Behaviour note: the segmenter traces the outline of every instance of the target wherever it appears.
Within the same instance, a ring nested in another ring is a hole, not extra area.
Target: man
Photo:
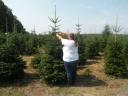
[[[59,32],[57,32],[56,35],[61,42],[63,46],[63,56],[64,66],[67,73],[68,84],[71,85],[73,85],[75,82],[76,77],[76,73],[77,65],[79,57],[78,52],[78,45],[76,41],[75,36],[74,34],[70,34]],[[63,38],[66,37],[68,38]]]

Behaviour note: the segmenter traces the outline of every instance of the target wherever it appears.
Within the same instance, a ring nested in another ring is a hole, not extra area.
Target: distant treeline
[[[5,5],[2,0],[0,0],[0,32],[11,32],[9,33],[14,32],[21,32],[19,33],[23,32],[24,34],[25,30],[25,29],[22,24],[12,12],[12,10]]]

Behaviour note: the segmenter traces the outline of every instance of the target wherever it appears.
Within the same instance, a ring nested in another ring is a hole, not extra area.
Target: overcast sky
[[[57,15],[63,20],[59,23],[61,24],[60,29],[62,31],[67,31],[74,32],[76,31],[75,26],[75,25],[78,21],[78,17],[79,17],[79,21],[82,26],[82,33],[99,33],[102,31],[105,24],[109,24],[110,26],[114,25],[116,20],[116,16],[118,16],[118,22],[122,27],[123,28],[122,33],[127,32],[128,28],[128,0],[3,0],[6,5],[10,8],[12,9],[12,11],[22,23],[23,24],[27,31],[31,31],[34,27],[34,24],[37,32],[38,33],[42,33],[47,31],[50,29],[49,26],[51,24],[48,18],[48,16],[50,17],[54,17],[54,5],[56,5],[57,9]]]

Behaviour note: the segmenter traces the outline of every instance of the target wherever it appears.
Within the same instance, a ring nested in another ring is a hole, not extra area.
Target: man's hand
[[[64,34],[61,32],[56,32],[56,36],[57,35],[63,36]]]
[[[58,37],[58,35],[62,37],[63,38],[64,38],[68,39],[69,33],[65,32],[56,32],[56,36]]]
[[[62,39],[62,35],[61,37],[60,32],[57,32],[56,35],[57,38],[61,40]]]

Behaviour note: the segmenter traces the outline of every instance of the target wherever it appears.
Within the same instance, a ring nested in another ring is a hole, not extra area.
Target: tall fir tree
[[[59,17],[56,16],[56,5],[55,7],[55,18],[51,18],[49,17],[50,20],[53,24],[53,26],[51,26],[52,30],[52,34],[49,35],[50,39],[50,42],[48,43],[44,46],[45,54],[41,57],[41,61],[40,64],[37,65],[40,67],[38,67],[40,75],[43,81],[49,85],[52,85],[65,84],[67,80],[66,75],[66,74],[62,60],[62,50],[60,45],[58,44],[57,39],[55,33],[56,35],[56,33],[59,29],[60,24],[59,26],[58,24],[60,21]]]
[[[116,23],[113,27],[113,32],[115,33],[114,37],[115,35],[115,42],[117,39],[117,34],[122,30],[121,26],[118,25],[118,15],[116,18]]]

